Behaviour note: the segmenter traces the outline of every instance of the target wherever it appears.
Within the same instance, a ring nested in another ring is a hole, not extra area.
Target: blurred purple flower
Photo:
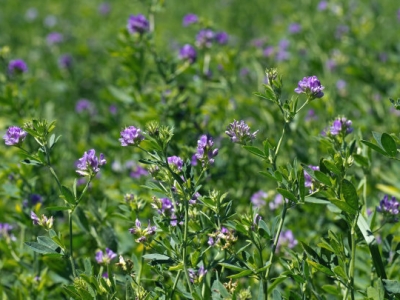
[[[250,200],[253,205],[253,207],[258,208],[259,208],[263,207],[266,203],[267,197],[268,199],[268,194],[265,192],[261,190],[252,195]]]
[[[396,217],[399,213],[400,203],[395,199],[397,198],[393,197],[389,200],[389,196],[385,195],[383,199],[380,201],[380,205],[377,207],[377,211],[382,212],[385,216],[389,217],[389,222],[398,222],[398,217]]]
[[[135,178],[136,178],[136,179],[141,177],[144,176],[148,175],[148,171],[142,167],[138,165],[135,169],[130,172],[130,177]]]
[[[112,251],[111,249],[107,248],[106,248],[105,252],[103,255],[103,251],[99,250],[96,252],[95,258],[98,264],[109,264],[111,261],[112,260],[117,257],[117,254]]]
[[[313,109],[310,109],[310,111],[309,109],[305,118],[305,121],[310,121],[319,119],[318,118],[318,117]]]
[[[344,36],[343,35],[347,34],[349,31],[349,27],[345,25],[340,25],[336,28],[335,37],[335,38],[339,40],[340,39]]]
[[[121,138],[118,140],[120,141],[122,146],[127,146],[131,145],[135,146],[139,145],[142,140],[144,140],[144,137],[141,132],[141,129],[137,128],[133,126],[130,126],[121,131]]]
[[[52,45],[61,44],[59,43],[63,42],[64,38],[62,34],[58,32],[53,32],[48,34],[46,40],[48,45]]]
[[[128,20],[127,28],[130,34],[131,33],[132,34],[137,33],[142,34],[149,31],[150,27],[149,28],[149,23],[145,16],[141,14],[136,15],[138,16],[132,15],[130,16]]]
[[[384,63],[387,62],[388,58],[388,54],[385,52],[380,52],[378,56],[379,60]]]
[[[16,60],[11,60],[8,65],[8,71],[12,74],[18,74],[27,72],[28,68],[27,65],[24,60],[20,59],[14,59]]]
[[[298,86],[294,91],[299,94],[303,93],[305,94],[312,99],[319,98],[321,98],[324,94],[322,91],[324,88],[316,76],[312,76],[308,77],[304,77],[300,82],[299,80]]]
[[[44,227],[47,230],[51,229],[53,225],[54,220],[52,215],[50,218],[49,218],[43,214],[40,219],[32,210],[30,216],[34,226],[35,225],[36,225]]]
[[[83,113],[81,112],[87,111],[90,115],[94,115],[96,114],[96,110],[93,103],[90,101],[86,99],[81,99],[79,100],[78,100],[75,107],[75,111],[78,113]]]
[[[143,243],[143,242],[147,241],[148,236],[154,235],[156,232],[157,228],[156,226],[152,226],[150,225],[150,221],[149,219],[147,228],[142,229],[141,224],[141,223],[137,218],[135,222],[135,227],[133,227],[129,229],[130,233],[138,237],[135,241],[139,243]]]
[[[4,238],[5,239],[10,239],[15,242],[16,238],[11,232],[13,228],[13,226],[7,223],[0,223],[0,239]]]
[[[273,55],[275,50],[274,51],[274,47],[272,46],[268,46],[263,50],[263,54],[265,57],[269,57]]]
[[[345,89],[347,84],[346,81],[345,81],[341,79],[340,79],[336,82],[336,86],[338,90],[343,90]]]
[[[99,4],[98,10],[101,15],[107,15],[109,14],[111,10],[111,6],[110,3],[106,2]]]
[[[3,138],[5,141],[5,145],[12,146],[17,146],[21,144],[24,140],[26,138],[27,134],[24,130],[19,127],[15,126],[10,126],[12,127],[9,127],[6,133],[3,137]]]
[[[196,45],[201,48],[209,48],[212,46],[212,42],[214,41],[215,36],[214,32],[210,29],[204,29],[200,30],[196,37]]]
[[[186,15],[183,18],[183,26],[187,27],[188,26],[191,24],[197,23],[198,21],[198,16],[192,13],[190,13]]]
[[[112,115],[116,115],[118,111],[118,109],[116,105],[112,104],[109,106],[109,111]]]
[[[353,130],[352,126],[351,128],[352,122],[351,120],[348,120],[344,117],[340,117],[336,119],[335,119],[331,127],[330,128],[330,134],[334,136],[339,135],[340,133],[344,133],[342,134],[346,135],[352,132]]]
[[[58,61],[59,67],[64,69],[68,69],[72,67],[73,59],[72,61],[72,56],[68,54],[61,55]]]
[[[215,39],[219,44],[223,45],[227,44],[229,39],[229,35],[225,32],[218,32],[217,34],[216,32]]]
[[[295,247],[298,243],[298,242],[294,237],[293,233],[291,230],[287,230],[282,232],[279,238],[277,247],[279,248],[284,245],[291,249]]]
[[[271,210],[275,210],[279,207],[280,207],[284,200],[283,196],[281,194],[277,194],[274,199],[273,201],[269,202],[269,207]]]
[[[298,23],[292,23],[290,24],[288,29],[289,33],[294,34],[298,33],[300,32],[302,28],[300,24]]]
[[[327,1],[323,0],[324,1],[320,1],[318,5],[318,9],[319,11],[323,11],[323,10],[327,9],[328,3]]]
[[[332,72],[337,66],[337,62],[333,59],[328,59],[325,64],[328,70]]]
[[[45,17],[44,21],[44,25],[49,28],[50,28],[54,27],[57,23],[57,18],[53,15],[49,15]]]
[[[38,10],[35,8],[32,7],[28,9],[25,14],[25,18],[29,21],[32,21],[36,19],[38,15]]]
[[[168,162],[168,163],[173,170],[176,171],[181,171],[183,166],[183,161],[180,157],[176,156],[172,156],[167,158]]]
[[[101,153],[98,158],[95,154],[95,151],[96,150],[92,149],[84,153],[83,157],[79,159],[77,166],[78,169],[76,171],[79,175],[85,176],[98,173],[100,171],[100,167],[106,164],[106,160],[104,154]]]
[[[313,179],[312,178],[307,172],[307,171],[304,170],[305,186],[306,187],[312,187],[313,183]],[[315,171],[319,171],[320,170],[319,166],[317,166],[309,165],[308,167]]]
[[[251,142],[255,139],[256,135],[258,132],[258,130],[252,133],[250,133],[250,127],[242,120],[239,122],[235,120],[227,127],[227,129],[225,132],[231,139],[232,142],[241,144],[245,145],[250,142]]]
[[[218,148],[213,149],[214,143],[211,137],[209,137],[206,135],[202,135],[198,141],[197,143],[197,147],[196,158],[201,162],[203,167],[205,167],[209,165],[214,163],[214,159],[218,154]]]
[[[245,77],[249,75],[250,72],[248,68],[241,68],[239,72],[239,74],[241,77]]]
[[[194,47],[189,44],[186,44],[180,49],[179,54],[179,58],[183,60],[187,60],[191,63],[193,63],[195,62],[197,57],[197,53]]]
[[[278,46],[280,50],[285,50],[289,47],[290,43],[290,41],[286,39],[281,39],[279,42]]]

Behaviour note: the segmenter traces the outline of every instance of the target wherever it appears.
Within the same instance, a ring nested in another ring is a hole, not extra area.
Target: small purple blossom
[[[15,242],[16,238],[11,232],[13,228],[13,226],[7,223],[0,223],[0,239],[3,238],[8,240],[9,239],[10,239]]]
[[[142,34],[149,31],[150,27],[149,28],[149,23],[145,16],[141,14],[136,15],[138,16],[132,15],[130,16],[128,20],[127,28],[130,34],[131,33],[132,34],[137,33]]]
[[[337,66],[337,62],[333,59],[329,59],[325,62],[325,66],[326,66],[328,70],[332,72]]]
[[[53,32],[48,34],[46,40],[47,40],[47,44],[51,46],[52,45],[61,44],[59,43],[63,42],[64,38],[62,34],[58,32]]]
[[[50,218],[49,218],[43,214],[40,219],[32,210],[30,216],[33,223],[33,225],[43,226],[42,227],[47,230],[48,230],[52,228],[54,220],[52,215]]]
[[[72,56],[68,54],[61,55],[58,61],[58,64],[60,68],[65,69],[70,69],[72,67],[73,59],[72,61]]]
[[[194,63],[195,62],[197,57],[197,53],[194,47],[189,44],[186,44],[180,49],[179,54],[179,58],[182,60],[186,60],[190,62],[190,63]]]
[[[96,150],[92,149],[84,153],[83,157],[79,159],[77,166],[78,169],[75,171],[79,174],[83,176],[87,176],[98,173],[100,171],[100,167],[107,163],[104,154],[101,153],[98,158],[95,154],[95,151]]]
[[[28,9],[25,14],[25,18],[29,21],[32,21],[36,19],[38,15],[38,10],[36,8],[32,7]]]
[[[32,220],[34,225],[39,225],[40,220],[36,214],[32,211],[31,212],[31,216],[30,214],[31,220]]]
[[[348,33],[349,31],[349,27],[345,25],[340,25],[336,28],[335,37],[336,39],[340,40],[343,36],[344,35]]]
[[[81,99],[79,100],[78,100],[75,106],[75,111],[78,113],[87,112],[91,115],[95,115],[96,113],[96,109],[93,103],[90,101],[86,99]]]
[[[142,167],[138,165],[130,172],[130,177],[138,179],[139,178],[143,176],[144,176],[148,175],[148,171]]]
[[[255,139],[256,135],[258,132],[258,130],[252,133],[250,132],[250,128],[242,119],[239,123],[239,121],[234,120],[227,128],[225,132],[231,139],[232,142],[241,144],[245,145],[250,142],[251,142]]]
[[[192,13],[188,13],[190,14],[186,14],[183,18],[183,26],[187,27],[188,26],[191,24],[193,24],[198,22],[198,16]]]
[[[259,208],[263,207],[266,203],[267,197],[268,199],[268,194],[265,192],[261,190],[252,195],[250,200],[253,205],[253,207],[258,208]]]
[[[290,24],[288,29],[289,33],[295,34],[300,32],[302,28],[300,24],[298,23],[292,23]]]
[[[109,14],[111,10],[111,6],[110,3],[106,2],[99,4],[98,10],[101,15],[105,15],[104,16]]]
[[[209,137],[206,135],[202,135],[198,141],[197,151],[195,155],[196,155],[197,160],[201,162],[203,167],[203,168],[214,163],[214,159],[218,154],[218,148],[213,149],[214,143],[211,137]]]
[[[201,48],[210,48],[215,38],[215,33],[210,29],[203,29],[201,30],[200,30],[196,37],[196,45]]]
[[[112,115],[116,115],[118,113],[118,109],[116,105],[112,104],[109,106],[109,111]]]
[[[313,182],[313,180],[311,176],[304,170],[305,186],[305,187],[309,187],[312,188]],[[315,171],[319,171],[320,170],[319,166],[317,166],[309,165],[308,167]]]
[[[99,250],[96,252],[95,257],[96,261],[100,264],[104,264],[108,265],[111,261],[112,260],[117,257],[117,254],[112,251],[111,249],[107,248],[106,249],[104,254],[103,251]]]
[[[377,211],[381,212],[382,213],[386,216],[387,216],[390,223],[398,222],[398,218],[397,216],[399,213],[400,204],[396,199],[394,196],[390,200],[388,195],[385,195],[383,199],[380,201],[380,205],[377,207]]]
[[[318,118],[318,117],[313,109],[310,109],[310,111],[309,109],[305,118],[305,121],[310,121],[319,119]]]
[[[215,39],[220,45],[224,45],[228,43],[229,37],[229,35],[225,32],[219,32],[215,34]]]
[[[9,146],[18,146],[23,142],[27,135],[27,132],[26,132],[22,129],[20,127],[14,126],[10,126],[12,127],[9,127],[6,133],[3,137],[4,141],[5,139],[5,144]]]
[[[130,233],[138,237],[135,241],[139,243],[142,243],[148,240],[148,236],[154,235],[156,233],[157,227],[155,226],[151,226],[150,223],[150,219],[148,222],[148,226],[142,230],[141,223],[137,218],[135,222],[135,227],[133,227],[129,229]]]
[[[346,135],[352,132],[353,130],[352,126],[351,128],[352,122],[351,120],[348,120],[344,117],[340,117],[336,119],[335,119],[331,127],[330,128],[330,134],[334,136],[339,135],[340,133],[344,133],[342,134]]]
[[[201,197],[200,193],[196,192],[195,192],[192,197],[189,201],[189,204],[193,204],[192,205],[196,204],[198,199]]]
[[[27,72],[28,68],[27,65],[24,60],[20,59],[13,59],[15,60],[11,60],[8,65],[8,70],[10,74],[19,74]]]
[[[290,230],[285,230],[287,231],[283,231],[280,236],[277,247],[279,248],[284,245],[291,249],[295,247],[298,243],[298,242],[294,237],[293,232]]]
[[[144,139],[141,129],[137,128],[133,126],[130,126],[121,131],[121,138],[118,140],[120,141],[122,146],[127,146],[131,145],[135,146],[139,145],[142,140]]]
[[[327,9],[328,3],[327,1],[323,0],[324,1],[320,1],[317,7],[319,11],[323,11]]]
[[[203,277],[207,274],[207,270],[202,266],[201,265],[197,271],[193,269],[188,269],[189,277],[191,282],[193,283],[197,283],[201,282]]]
[[[274,54],[275,50],[273,46],[267,46],[263,51],[263,56],[267,57],[271,57]]]
[[[281,194],[277,194],[274,199],[273,201],[269,202],[269,207],[271,210],[275,210],[281,206],[281,205],[284,201],[284,199],[282,195]]]
[[[345,89],[347,84],[346,81],[345,81],[341,79],[340,79],[336,82],[336,86],[338,90],[343,90]]]
[[[299,81],[298,86],[295,90],[295,92],[299,94],[303,93],[305,94],[312,99],[319,98],[321,98],[324,94],[322,91],[324,88],[316,76],[311,76],[309,77],[304,77],[303,80]]]
[[[183,166],[183,161],[180,157],[176,156],[172,156],[167,158],[168,162],[168,163],[173,170],[176,171],[181,171]]]

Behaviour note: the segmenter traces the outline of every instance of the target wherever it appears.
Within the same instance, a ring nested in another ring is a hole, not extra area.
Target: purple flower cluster
[[[45,229],[48,230],[52,228],[54,220],[52,215],[50,218],[49,218],[44,215],[40,216],[42,217],[40,219],[32,210],[30,216],[34,226],[35,225],[41,226]]]
[[[16,238],[11,232],[13,228],[13,226],[7,223],[0,223],[0,240],[1,238],[8,239],[10,239],[15,242]]]
[[[26,207],[32,207],[39,203],[42,203],[43,201],[43,197],[41,195],[37,194],[30,194],[28,198],[23,201],[23,206]]]
[[[197,23],[198,21],[198,16],[192,13],[188,13],[190,14],[186,14],[183,18],[183,26],[187,27],[188,26],[191,24]]]
[[[104,155],[101,153],[98,158],[95,154],[95,149],[88,150],[90,151],[85,152],[82,158],[80,158],[77,164],[77,168],[76,172],[81,175],[84,176],[89,176],[97,173],[100,171],[100,167],[107,163]]]
[[[275,210],[279,207],[280,207],[284,200],[283,196],[281,194],[277,194],[274,199],[274,200],[269,203],[269,207],[271,210]]]
[[[294,237],[293,233],[291,230],[287,230],[282,232],[278,241],[277,249],[278,247],[278,249],[282,246],[286,246],[291,249],[295,247],[298,243],[298,242]]]
[[[11,60],[8,65],[8,70],[10,74],[19,74],[27,72],[28,68],[27,65],[24,60],[20,59],[14,59],[16,60]]]
[[[180,172],[182,169],[183,165],[183,161],[180,157],[176,156],[170,156],[172,157],[168,157],[167,160],[169,165],[172,169],[172,170],[176,172]]]
[[[148,171],[142,167],[138,165],[130,172],[130,177],[137,179],[143,176],[144,176],[148,175]]]
[[[95,115],[96,113],[96,109],[93,103],[90,101],[86,99],[79,99],[75,106],[75,111],[78,113],[87,112],[91,115]]]
[[[207,270],[202,266],[200,266],[198,270],[190,269],[188,269],[189,277],[191,282],[193,283],[197,283],[201,282],[203,277],[207,274]]]
[[[389,222],[398,222],[398,218],[397,216],[399,213],[400,204],[396,199],[394,196],[390,200],[388,195],[385,195],[383,199],[380,201],[380,205],[377,207],[377,211],[381,212],[387,217],[388,217]]]
[[[70,69],[72,67],[73,59],[72,61],[72,56],[68,54],[61,55],[58,61],[58,64],[60,68],[65,69]]]
[[[9,127],[6,133],[3,137],[4,141],[5,139],[5,144],[9,146],[18,146],[23,142],[27,135],[27,132],[26,132],[19,127],[15,126],[10,126],[12,127]]]
[[[98,8],[99,13],[104,16],[109,14],[111,10],[111,7],[109,3],[107,2],[103,2],[105,3],[101,3]]]
[[[242,119],[239,123],[239,121],[234,120],[234,122],[230,124],[225,132],[231,139],[232,142],[241,144],[245,145],[250,142],[251,142],[255,139],[256,135],[258,132],[258,130],[252,133],[250,132],[250,128]]]
[[[122,131],[120,132],[121,138],[118,140],[120,141],[122,146],[127,146],[131,145],[136,146],[140,144],[140,142],[145,138],[143,137],[141,129],[137,128],[133,126],[129,126]]]
[[[48,44],[48,45],[52,46],[51,45],[61,44],[59,43],[63,42],[64,38],[62,34],[57,32],[53,32],[48,34],[46,39]]]
[[[179,54],[179,58],[182,60],[186,60],[190,62],[190,63],[194,63],[195,62],[197,57],[197,53],[194,47],[189,44],[186,44],[180,49]]]
[[[353,130],[352,126],[351,128],[352,122],[351,120],[348,120],[344,117],[340,117],[336,119],[335,119],[331,127],[330,128],[330,134],[334,136],[338,135],[342,133],[344,136],[352,132]]]
[[[216,41],[218,44],[223,45],[227,43],[229,39],[229,35],[225,32],[220,32],[216,33],[210,29],[203,29],[198,32],[198,33],[196,37],[196,45],[200,48],[209,48],[211,47],[213,42]]]
[[[267,197],[268,199],[268,194],[265,192],[261,190],[252,195],[250,200],[253,205],[253,207],[258,208],[259,208],[263,207],[266,203]]]
[[[209,137],[206,135],[202,135],[198,141],[197,151],[195,155],[196,159],[201,162],[203,167],[207,167],[209,165],[214,163],[214,159],[218,154],[218,148],[213,149],[214,143],[211,137]]]
[[[309,77],[305,77],[301,80],[299,81],[298,86],[295,90],[295,92],[299,94],[303,93],[307,95],[311,100],[317,98],[321,98],[324,94],[322,91],[324,88],[316,76],[311,76]]]
[[[130,233],[134,235],[138,236],[138,237],[135,241],[139,243],[144,243],[149,238],[147,237],[155,234],[157,229],[156,226],[151,226],[150,223],[150,219],[146,228],[142,229],[141,227],[141,223],[137,218],[135,222],[135,227],[129,229]]]
[[[237,240],[237,237],[234,236],[234,232],[229,230],[225,227],[221,227],[221,229],[211,234],[209,234],[208,245],[211,246],[217,246],[221,248],[222,249],[227,249],[231,247]]]
[[[300,32],[302,28],[300,24],[298,23],[291,23],[289,26],[288,31],[293,34],[299,33]]]
[[[112,251],[111,249],[107,248],[106,247],[105,252],[104,254],[103,251],[99,250],[96,252],[95,257],[96,261],[100,264],[104,264],[108,265],[111,261],[112,260],[117,257],[117,254]]]
[[[311,176],[304,170],[305,186],[306,187],[310,187],[312,191],[312,187],[314,182]],[[320,170],[319,166],[317,166],[309,165],[308,167],[315,171],[319,171]]]
[[[131,33],[132,34],[137,33],[142,34],[149,31],[150,27],[149,28],[149,23],[145,16],[141,14],[136,15],[138,16],[132,15],[130,16],[128,20],[127,28],[130,34]]]

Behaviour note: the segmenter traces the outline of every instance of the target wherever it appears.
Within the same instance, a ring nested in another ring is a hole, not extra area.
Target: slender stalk
[[[304,103],[295,113],[295,114],[299,113],[309,102],[309,99],[307,99]]]
[[[287,209],[287,204],[288,203],[284,202],[280,221],[278,227],[277,232],[275,236],[274,242],[272,248],[271,254],[268,262],[269,264],[269,266],[267,270],[266,269],[265,280],[266,281],[265,284],[266,290],[265,292],[267,295],[266,299],[268,299],[268,279],[271,268],[272,262],[275,255],[275,253],[279,239],[283,226],[285,220]]]
[[[347,299],[348,294],[350,289],[350,295],[352,300],[354,300],[354,276],[355,266],[356,246],[356,234],[355,229],[357,225],[358,213],[351,227],[351,258],[348,275],[349,279],[345,295],[343,299]]]
[[[171,297],[170,296],[171,300],[173,296],[175,290],[180,277],[180,275],[182,271],[183,270],[179,270],[175,279],[173,287],[172,286]]]
[[[288,124],[289,123],[285,122],[280,139],[279,140],[275,151],[272,163],[273,165],[274,170],[276,170],[276,162],[278,154],[280,150],[280,148],[282,144],[283,139],[286,132],[286,127],[287,129]]]
[[[188,271],[187,264],[187,253],[188,233],[188,221],[189,217],[188,210],[189,209],[188,205],[188,201],[186,198],[184,208],[184,226],[183,247],[182,253],[183,259],[183,263],[185,275],[189,290],[191,294],[193,294],[192,283],[191,283]]]
[[[137,284],[140,285],[141,277],[143,268],[144,260],[144,256],[146,252],[146,248],[145,245],[142,253],[141,262],[137,277]]]
[[[73,211],[70,210],[69,213],[69,233],[70,247],[69,256],[72,270],[73,276],[74,277],[76,277],[76,272],[73,257],[73,243],[72,226],[72,215]]]

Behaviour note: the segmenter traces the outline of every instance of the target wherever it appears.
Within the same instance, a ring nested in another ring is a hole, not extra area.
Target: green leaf
[[[332,185],[332,181],[331,183],[330,177],[323,173],[317,170],[315,170],[314,173],[315,178],[320,182],[327,186],[331,187]]]
[[[306,197],[305,200],[306,203],[313,203],[315,204],[326,205],[331,203],[327,200],[314,197]]]
[[[337,295],[337,296],[341,295],[341,290],[338,290],[338,287],[334,285],[323,285],[322,288],[324,291],[332,295]]]
[[[397,154],[397,147],[396,143],[392,137],[388,134],[387,133],[383,133],[381,137],[381,142],[382,146],[388,154],[391,157],[395,157]]]
[[[87,276],[91,276],[93,272],[90,259],[89,258],[85,258],[84,261],[84,265],[85,273]]]
[[[154,260],[164,260],[166,261],[173,260],[168,256],[160,254],[147,254],[143,255],[144,260],[145,259]]]
[[[399,281],[384,279],[382,279],[384,287],[387,292],[392,293],[398,295],[400,295],[400,283]]]
[[[345,179],[343,179],[341,188],[342,196],[346,202],[349,206],[356,210],[358,210],[358,197],[356,189],[351,182]]]
[[[356,163],[363,167],[369,167],[369,162],[368,158],[365,157],[357,154],[353,154],[353,157]]]
[[[276,288],[273,292],[272,299],[275,300],[281,300],[283,299],[281,294],[280,293]]]
[[[346,281],[348,278],[347,274],[346,274],[341,266],[337,266],[333,268],[334,273]]]
[[[37,160],[27,158],[23,160],[20,162],[27,165],[39,166],[43,165],[43,163]]]
[[[25,242],[25,246],[26,245],[34,251],[38,253],[45,254],[57,254],[61,256],[61,254],[55,250],[52,249],[42,244],[35,242]]]
[[[228,269],[241,272],[246,270],[248,270],[241,267],[234,265],[226,263],[220,263],[218,264]]]
[[[132,104],[134,101],[133,97],[132,97],[127,93],[121,89],[118,88],[114,86],[109,86],[107,87],[109,91],[115,98],[116,99],[123,103],[128,104]]]
[[[269,178],[270,179],[277,181],[277,180],[271,173],[263,171],[259,171],[259,173]]]
[[[322,162],[327,169],[336,175],[340,176],[341,174],[341,172],[337,167],[334,162],[331,161],[326,159],[323,159]]]
[[[291,192],[285,189],[279,188],[277,188],[278,193],[280,193],[283,197],[288,199],[294,202],[298,202],[298,200],[296,196]]]
[[[265,222],[266,221],[260,220],[259,220],[258,224],[259,228],[264,230],[270,238],[271,235],[271,232],[268,226]]]
[[[61,190],[62,194],[63,197],[61,197],[67,201],[65,202],[67,202],[73,205],[75,204],[76,200],[73,194],[69,188],[65,186],[62,186]]]
[[[304,170],[302,169],[300,169],[300,172],[298,174],[298,186],[300,198],[301,202],[305,202],[305,196],[306,192],[305,183]]]
[[[260,149],[256,147],[252,146],[243,146],[243,148],[254,155],[255,155],[264,159],[268,158],[264,155],[264,152]]]
[[[389,156],[388,155],[385,151],[386,150],[384,150],[377,145],[365,140],[361,140],[361,142],[370,148],[381,154],[385,156]]]
[[[381,141],[381,138],[382,134],[377,132],[373,131],[372,134],[375,140],[380,147],[383,148]]]
[[[337,207],[344,212],[348,213],[352,215],[355,215],[357,212],[357,210],[351,207],[347,202],[337,199],[333,198],[328,200]]]
[[[55,251],[57,252],[55,253],[60,253],[61,251],[61,249],[58,244],[53,241],[50,237],[44,236],[38,236],[37,239],[39,243],[40,244],[45,246]]]
[[[70,208],[66,206],[52,206],[44,208],[47,210],[54,211],[60,211],[69,210]]]
[[[334,276],[334,273],[328,268],[316,262],[312,261],[309,259],[307,259],[307,263],[313,267],[313,268],[326,274],[330,276]]]
[[[233,279],[245,277],[253,273],[253,271],[251,270],[245,270],[241,272],[233,275],[227,276],[227,278],[231,278]]]

